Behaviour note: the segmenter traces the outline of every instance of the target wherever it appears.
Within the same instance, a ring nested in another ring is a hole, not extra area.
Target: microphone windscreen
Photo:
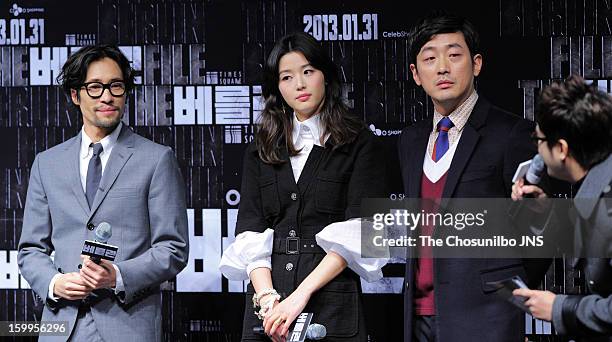
[[[315,340],[320,340],[326,337],[326,332],[327,334],[326,328],[324,325],[313,323],[315,324],[310,324],[307,329],[306,335],[306,339]]]
[[[534,184],[538,184],[540,181],[543,174],[545,168],[545,164],[541,156],[538,153],[532,160],[528,170],[525,178],[529,183]]]
[[[112,229],[110,224],[106,222],[101,222],[97,227],[95,231],[95,237],[96,241],[103,243],[107,243],[110,238],[112,235]]]

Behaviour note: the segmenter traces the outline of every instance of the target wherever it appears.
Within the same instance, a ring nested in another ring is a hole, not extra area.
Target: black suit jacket
[[[524,324],[524,314],[512,305],[495,297],[494,290],[486,282],[504,279],[516,275],[526,278],[525,268],[522,259],[434,259],[434,293],[438,341],[518,341],[523,338]],[[519,163],[532,158],[536,152],[529,135],[534,131],[534,123],[498,109],[480,96],[464,128],[450,167],[443,192],[443,198],[504,198],[510,195],[513,175]],[[404,129],[400,137],[398,149],[405,193],[408,198],[420,198],[423,163],[430,133],[433,127],[431,118]],[[405,324],[404,341],[410,341],[412,336],[413,316],[413,300],[416,261],[409,255],[406,265],[404,305]]]
[[[262,232],[268,228],[274,229],[275,247],[271,258],[273,286],[283,298],[291,294],[322,260],[325,255],[322,250],[318,253],[307,252],[301,248],[313,243],[316,234],[329,224],[360,216],[361,199],[366,198],[378,198],[386,196],[385,165],[382,157],[380,144],[372,132],[364,128],[352,143],[335,148],[330,138],[324,148],[314,146],[296,184],[286,148],[281,151],[281,156],[288,162],[278,165],[265,164],[258,156],[255,144],[250,145],[245,154],[240,206],[236,226],[236,234],[248,231]],[[361,288],[359,276],[347,268],[312,296],[304,311],[314,313],[314,322],[326,325],[328,338],[343,338],[347,341],[367,341],[364,317],[360,296]],[[243,327],[243,340],[261,341],[268,340],[253,333],[252,328],[262,324],[253,313],[251,299],[254,292],[253,286],[248,284]],[[287,254],[283,242],[292,235],[308,241],[300,240],[300,254]]]

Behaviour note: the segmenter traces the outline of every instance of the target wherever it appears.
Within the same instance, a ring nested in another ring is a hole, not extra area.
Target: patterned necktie
[[[435,162],[439,161],[444,155],[448,151],[449,147],[448,132],[454,125],[451,120],[447,117],[443,117],[439,122],[437,126],[439,133],[435,143],[432,157]]]
[[[93,154],[89,162],[87,173],[86,184],[86,195],[88,203],[91,209],[101,178],[102,174],[102,169],[100,157],[100,153],[103,151],[103,147],[101,143],[92,144],[89,145],[93,147]]]

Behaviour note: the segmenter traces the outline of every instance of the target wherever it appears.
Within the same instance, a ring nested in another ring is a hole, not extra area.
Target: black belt
[[[286,254],[290,255],[307,253],[308,254],[325,254],[325,252],[322,248],[318,246],[315,239],[304,239],[297,237],[289,237],[285,238],[275,238],[273,245],[273,253],[280,254]]]
[[[82,318],[86,316],[86,313],[90,311],[91,309],[90,305],[79,304],[77,316],[78,318]]]

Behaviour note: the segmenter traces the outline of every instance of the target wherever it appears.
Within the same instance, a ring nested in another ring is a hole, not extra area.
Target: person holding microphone
[[[572,76],[564,82],[553,83],[542,91],[536,111],[537,125],[533,138],[537,145],[539,154],[546,165],[549,176],[570,182],[577,190],[571,210],[552,210],[553,220],[547,220],[541,232],[574,235],[574,255],[578,257],[587,254],[599,258],[577,258],[573,266],[585,273],[588,295],[565,295],[544,291],[517,288],[513,293],[527,298],[525,303],[534,317],[552,322],[555,329],[559,334],[577,336],[589,341],[611,341],[612,331],[612,158],[612,97],[597,89],[596,85],[587,85],[580,76]],[[519,201],[526,197],[547,198],[545,191],[537,185],[528,184],[521,178],[512,187],[512,200]]]
[[[122,120],[128,94],[134,87],[134,72],[127,57],[115,46],[107,45],[84,46],[70,56],[63,66],[58,79],[69,100],[82,115],[82,128],[76,136],[37,155],[31,167],[21,235],[18,248],[18,262],[20,271],[33,290],[45,303],[41,322],[64,321],[68,323],[67,336],[41,336],[38,341],[162,341],[161,311],[162,307],[160,284],[178,274],[187,264],[189,245],[184,184],[175,155],[170,147],[160,145],[136,134]],[[81,256],[84,240],[102,240],[118,248],[114,262]]]

